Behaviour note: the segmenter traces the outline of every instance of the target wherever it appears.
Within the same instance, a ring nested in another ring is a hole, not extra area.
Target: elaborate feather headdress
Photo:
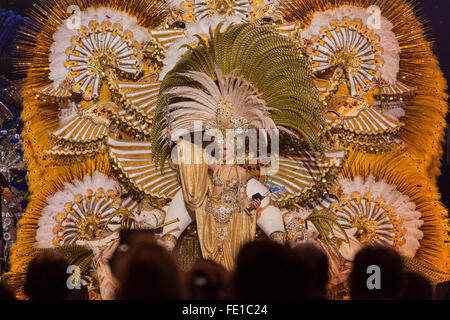
[[[268,130],[277,128],[275,124],[268,114],[269,109],[264,101],[250,83],[233,73],[229,76],[224,76],[217,66],[215,72],[216,81],[204,73],[195,71],[179,74],[191,79],[201,86],[200,88],[185,86],[174,87],[169,92],[172,101],[176,101],[168,105],[166,109],[169,125],[175,132],[180,130],[193,132],[197,121],[202,121],[202,130],[206,130],[211,135],[216,135],[230,129],[237,135],[245,133],[249,127]]]
[[[287,132],[308,143],[312,150],[322,150],[324,146],[322,108],[314,81],[312,71],[304,51],[294,44],[292,40],[278,34],[271,27],[264,27],[253,24],[230,25],[223,33],[220,24],[210,35],[207,44],[202,38],[197,48],[191,48],[170,72],[166,75],[161,84],[158,104],[152,127],[152,143],[154,160],[162,165],[170,150],[170,146],[166,131],[169,125],[174,133],[178,129],[186,129],[192,132],[193,121],[198,120],[204,122],[203,129],[210,127],[238,129],[247,126],[257,129],[277,129]]]

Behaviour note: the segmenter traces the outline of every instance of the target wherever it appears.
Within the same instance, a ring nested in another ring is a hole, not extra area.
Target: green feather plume
[[[166,76],[161,83],[159,99],[151,133],[152,148],[154,161],[162,167],[170,151],[169,142],[163,131],[167,126],[166,108],[171,98],[169,91],[175,87],[184,86],[198,88],[199,84],[191,79],[179,74],[191,71],[203,72],[215,80],[215,67],[225,75],[235,74],[240,76],[251,84],[261,95],[267,106],[270,110],[269,115],[277,126],[283,127],[296,134],[307,142],[311,150],[321,152],[324,148],[324,137],[321,133],[323,127],[323,119],[321,113],[322,106],[319,100],[310,65],[304,51],[295,44],[288,38],[277,33],[270,27],[253,24],[230,25],[225,31],[221,31],[221,24],[214,31],[210,30],[210,38],[207,43],[201,38],[198,46],[189,50]]]

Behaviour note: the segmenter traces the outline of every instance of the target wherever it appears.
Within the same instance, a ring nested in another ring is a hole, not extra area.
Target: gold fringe
[[[182,270],[186,271],[190,269],[190,268],[197,260],[202,258],[202,254],[198,237],[189,236],[185,235],[180,238],[175,249],[176,255],[180,266]]]
[[[405,269],[421,274],[427,277],[433,285],[437,285],[438,283],[445,282],[450,280],[450,273],[444,273],[422,262],[412,258],[403,257],[403,264]]]

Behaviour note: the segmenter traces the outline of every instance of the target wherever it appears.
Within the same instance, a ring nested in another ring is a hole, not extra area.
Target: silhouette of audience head
[[[403,265],[400,255],[393,249],[389,247],[380,245],[368,246],[360,250],[356,255],[353,264],[353,269],[349,278],[350,292],[352,300],[396,299],[400,299],[400,296],[403,284]]]
[[[298,281],[297,282],[298,293],[299,295],[297,298],[303,299],[324,300],[328,298],[327,287],[329,280],[329,265],[328,258],[324,251],[317,245],[310,243],[304,243],[292,249],[293,265],[294,269],[292,272]]]
[[[292,282],[293,268],[291,262],[288,248],[284,246],[271,241],[254,241],[256,242],[247,243],[240,251],[237,258],[235,274],[235,295],[237,299],[288,299],[294,297],[296,289]]]
[[[0,300],[7,301],[17,300],[16,299],[14,292],[5,281],[1,281],[0,284]]]
[[[403,292],[402,299],[407,300],[433,300],[433,289],[431,284],[429,280],[423,276],[417,273],[408,271],[404,273],[404,287]]]
[[[123,257],[124,261],[123,266],[119,271],[117,275],[120,285],[115,299],[122,300],[173,300],[181,298],[181,275],[178,269],[175,259],[166,249],[159,245],[152,239],[144,239],[141,237],[131,243],[127,252]]]
[[[61,300],[65,299],[69,292],[67,282],[69,275],[67,272],[69,265],[64,255],[60,252],[56,250],[51,250],[37,254],[30,263],[27,270],[26,279],[24,287],[24,291],[30,300]]]
[[[329,264],[328,257],[324,250],[315,244],[308,243],[292,248],[270,241],[256,241],[248,243],[241,249],[237,257],[235,270],[233,275],[217,262],[200,259],[185,274],[181,273],[174,255],[157,243],[154,237],[143,234],[135,234],[129,241],[119,260],[116,277],[120,284],[115,298],[121,300],[176,300],[184,298],[195,300],[222,300],[234,298],[245,300],[287,299],[320,300],[328,299],[327,288],[329,281]],[[400,255],[390,247],[378,245],[364,247],[355,255],[352,272],[349,277],[350,295],[353,300],[399,299],[412,300],[433,300],[433,289],[428,279],[417,273],[404,271]],[[69,264],[62,253],[56,250],[49,250],[36,255],[28,267],[24,289],[26,295],[32,300],[55,300],[70,299],[70,291],[67,286]],[[0,282],[0,300],[15,300],[14,292],[4,282]],[[449,282],[438,284],[436,291],[436,299],[449,299]]]
[[[139,230],[121,229],[120,234],[120,242],[116,249],[109,260],[108,263],[112,273],[115,277],[119,277],[119,273],[123,273],[124,265],[127,260],[124,258],[128,255],[130,248],[136,243],[143,242],[151,242],[156,243],[156,239],[153,233],[146,230]]]
[[[445,281],[447,282],[443,282],[436,285],[435,292],[435,299],[438,300],[450,300],[450,281]]]
[[[187,284],[188,298],[194,300],[222,300],[231,298],[230,287],[230,273],[221,265],[213,261],[207,260],[198,260],[187,273]]]

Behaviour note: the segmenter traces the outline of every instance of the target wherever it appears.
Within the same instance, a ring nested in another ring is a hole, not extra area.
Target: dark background
[[[450,0],[421,0],[419,1],[414,1],[420,9],[418,13],[426,19],[425,23],[427,27],[430,40],[434,40],[434,52],[438,58],[447,81],[450,82]],[[442,160],[442,174],[438,183],[444,205],[448,208],[450,208],[450,133],[448,125],[449,124],[450,116],[447,114],[447,120],[446,141],[444,145],[445,154]]]
[[[447,81],[449,81],[450,77],[450,0],[413,0],[412,2],[416,5],[417,9],[418,15],[422,17],[426,26],[429,40],[434,41],[434,52],[439,60]],[[445,152],[442,162],[442,175],[439,180],[439,187],[442,195],[442,199],[447,208],[450,208],[450,142],[443,145]],[[12,9],[18,13],[24,15],[28,9],[32,6],[33,0],[0,0],[0,7]],[[450,131],[447,129],[446,137],[450,138]],[[447,122],[449,124],[450,116],[447,116]]]

